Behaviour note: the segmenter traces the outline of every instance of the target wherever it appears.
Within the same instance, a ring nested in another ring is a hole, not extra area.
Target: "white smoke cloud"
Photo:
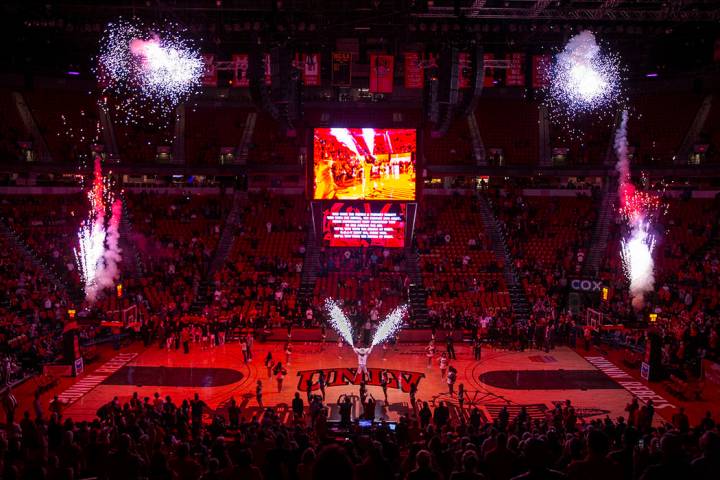
[[[111,216],[107,224],[106,246],[101,264],[96,277],[97,286],[101,289],[112,287],[119,276],[119,266],[122,259],[121,255],[122,251],[119,246],[119,239],[120,235],[119,230],[120,221],[122,213],[122,205],[121,200],[117,199],[113,203],[111,210]]]
[[[623,110],[620,124],[615,136],[614,143],[615,151],[618,158],[616,169],[620,175],[620,186],[622,192],[622,186],[630,182],[630,168],[628,154],[627,129],[628,115],[627,110]]]

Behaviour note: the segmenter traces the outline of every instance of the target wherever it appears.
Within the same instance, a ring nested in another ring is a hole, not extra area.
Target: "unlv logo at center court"
[[[306,392],[308,379],[312,382],[311,390],[314,391],[320,388],[318,382],[320,371],[324,371],[326,382],[326,387],[332,387],[350,385],[360,385],[361,379],[361,375],[356,375],[357,368],[327,368],[323,369],[298,371],[298,383],[297,390]],[[388,388],[398,389],[406,393],[410,392],[411,385],[418,385],[421,379],[425,377],[425,373],[405,371],[394,369],[387,369],[389,376]],[[381,374],[384,369],[376,368],[368,368],[369,378],[365,384],[369,386],[381,386]]]

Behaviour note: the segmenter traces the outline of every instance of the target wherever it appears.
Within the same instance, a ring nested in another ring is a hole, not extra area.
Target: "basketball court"
[[[670,418],[676,407],[676,402],[664,392],[656,393],[653,388],[631,378],[627,380],[598,360],[597,351],[587,359],[568,347],[561,347],[549,352],[534,350],[521,352],[483,348],[481,361],[474,360],[471,347],[456,345],[457,359],[449,361],[458,371],[454,396],[449,393],[446,379],[441,378],[437,355],[429,368],[424,344],[402,344],[397,347],[375,348],[368,360],[369,378],[368,391],[377,401],[376,420],[394,421],[411,409],[409,393],[411,384],[417,384],[416,400],[429,402],[431,407],[442,401],[449,403],[452,417],[466,416],[476,406],[486,420],[492,421],[506,405],[512,418],[524,406],[532,417],[541,418],[558,402],[572,401],[580,419],[624,416],[625,407],[635,395],[641,400],[653,399],[659,417]],[[327,378],[326,399],[332,421],[339,418],[336,404],[341,394],[349,395],[354,405],[354,416],[362,411],[359,395],[360,376],[355,377],[357,357],[347,345],[341,349],[334,343],[295,343],[290,363],[286,363],[284,344],[279,342],[254,343],[252,361],[244,363],[239,344],[235,342],[204,350],[194,343],[189,354],[154,346],[113,353],[92,370],[70,382],[65,381],[54,391],[66,405],[63,410],[64,416],[77,420],[94,420],[98,408],[116,396],[124,403],[137,391],[140,397],[151,397],[157,392],[163,397],[170,395],[177,404],[197,392],[214,412],[224,414],[230,397],[238,401],[246,418],[261,411],[254,395],[257,380],[263,381],[263,402],[265,406],[275,406],[281,416],[290,416],[290,403],[296,391],[307,398],[307,381],[311,381],[313,394],[321,394],[317,380],[321,368]],[[280,392],[274,376],[269,379],[264,359],[268,351],[285,366],[287,373]],[[380,384],[380,372],[387,368],[390,378],[387,404]],[[462,383],[465,389],[463,409],[458,403],[457,388]]]

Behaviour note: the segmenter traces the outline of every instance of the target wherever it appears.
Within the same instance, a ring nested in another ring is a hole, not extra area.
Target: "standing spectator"
[[[495,438],[495,446],[485,453],[485,459],[486,471],[490,479],[495,480],[509,480],[517,470],[517,464],[518,460],[517,455],[508,448],[507,443],[507,435],[503,432],[499,432]]]
[[[431,453],[427,450],[420,450],[416,456],[416,468],[407,474],[406,480],[442,480],[441,474],[432,468],[431,463],[432,458]]]
[[[207,404],[199,398],[199,394],[195,393],[192,401],[190,402],[191,406],[191,415],[192,421],[193,435],[196,436],[200,433],[200,431],[202,424],[202,417],[203,411],[207,408]]]
[[[641,431],[646,431],[652,427],[653,420],[654,416],[654,403],[652,399],[649,399],[646,404],[641,407],[638,416],[638,429]]]
[[[423,402],[423,405],[419,413],[419,416],[422,430],[425,430],[428,426],[432,417],[432,413],[427,402]]]
[[[296,419],[302,418],[304,411],[304,404],[299,392],[296,392],[294,398],[292,402],[292,409]]]
[[[265,409],[264,408],[262,398],[262,391],[263,389],[261,380],[257,380],[256,386],[256,390],[255,394],[256,396],[256,400],[261,410]]]
[[[241,336],[240,341],[240,346],[243,358],[244,363],[248,363],[248,347],[246,338],[243,336]]]
[[[701,456],[692,461],[691,466],[692,472],[691,477],[700,480],[707,480],[714,479],[720,470],[720,436],[717,432],[707,431],[700,437],[699,445],[702,452]]]
[[[311,400],[311,399],[313,383],[311,378],[310,380],[310,378],[306,380],[306,384],[307,400],[309,404]]]
[[[637,397],[633,397],[630,403],[626,405],[625,410],[628,412],[627,423],[629,426],[638,427],[638,421],[639,405]]]
[[[269,350],[264,361],[267,371],[267,379],[271,378],[274,365],[274,363],[271,350],[270,352]]]
[[[276,377],[277,387],[277,391],[279,394],[282,390],[283,383],[286,372],[286,370],[285,369],[281,369],[277,372]]]
[[[228,409],[228,417],[231,428],[238,428],[239,424],[240,414],[240,410],[234,397],[231,397],[230,402]]]
[[[352,406],[350,398],[346,395],[342,394],[338,399],[338,404],[341,421],[341,425],[344,427],[348,427],[351,422],[351,418]]]
[[[661,480],[682,478],[686,478],[690,470],[690,466],[686,459],[682,446],[683,438],[675,433],[671,432],[663,435],[660,440],[660,460],[658,464],[650,465],[640,477],[640,480]],[[714,475],[717,476],[717,471]]]
[[[446,337],[446,341],[447,353],[448,358],[451,359],[455,360],[456,359],[456,355],[454,347],[454,340],[452,334],[452,332],[449,332]]]
[[[106,478],[113,480],[139,479],[146,462],[136,452],[132,440],[129,434],[123,432],[120,436],[117,448],[110,451],[104,466]],[[181,455],[186,451],[178,447],[178,461],[180,461]]]
[[[454,395],[454,385],[456,381],[457,376],[457,372],[455,368],[452,366],[450,366],[449,369],[447,376],[448,393],[452,396]]]
[[[591,480],[601,480],[618,478],[622,473],[618,465],[607,457],[609,450],[609,441],[606,435],[602,431],[591,430],[588,434],[586,439],[587,449],[587,455],[584,459],[572,461],[567,469],[569,479],[574,480],[586,479]]]
[[[248,362],[252,362],[252,351],[254,343],[254,337],[252,333],[248,333],[246,337],[246,342],[247,356]]]
[[[562,480],[568,478],[562,473],[548,468],[550,461],[550,452],[548,447],[541,439],[531,438],[524,445],[524,453],[523,457],[525,461],[525,465],[528,470],[526,473],[513,477],[513,480]]]
[[[440,401],[439,406],[435,408],[435,410],[433,413],[433,421],[435,425],[438,429],[442,429],[442,427],[446,425],[449,419],[449,409],[446,405],[444,401]]]
[[[182,329],[181,337],[183,348],[185,354],[189,354],[190,350],[189,351],[190,336],[189,327],[186,327]]]
[[[411,406],[412,406],[414,410],[416,406],[417,383],[411,383],[410,386],[409,396],[410,398]]]
[[[380,376],[380,383],[384,396],[384,400],[386,405],[388,403],[387,390],[389,379],[389,374],[387,370],[383,369]]]
[[[678,412],[672,416],[672,424],[679,432],[683,434],[687,433],[690,427],[689,424],[689,419],[686,413],[684,407],[680,406]]]
[[[312,448],[308,447],[303,453],[301,457],[301,461],[297,468],[297,480],[313,480],[312,471],[315,464],[315,452]]]
[[[474,358],[477,362],[481,360],[481,348],[482,344],[481,339],[478,335],[474,340],[473,345],[473,350]]]
[[[462,470],[453,472],[450,477],[450,480],[485,480],[485,476],[477,472],[478,461],[477,454],[472,450],[466,450],[463,454],[461,458]]]
[[[325,400],[326,394],[325,387],[326,389],[326,378],[325,374],[323,370],[320,370],[319,373],[318,379],[318,383],[321,393],[323,401]]]

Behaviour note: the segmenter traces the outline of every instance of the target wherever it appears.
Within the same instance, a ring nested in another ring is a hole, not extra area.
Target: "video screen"
[[[340,128],[315,128],[314,133],[313,151],[314,163],[314,200],[398,200],[413,201],[416,196],[416,131],[412,129]]]
[[[398,203],[354,203],[336,202],[330,204],[323,212],[323,241],[326,246],[333,247],[361,247],[380,246],[390,248],[400,248],[404,246],[406,205]]]

